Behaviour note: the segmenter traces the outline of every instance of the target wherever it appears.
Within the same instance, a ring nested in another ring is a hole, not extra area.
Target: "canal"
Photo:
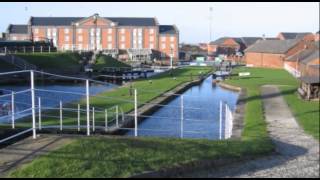
[[[212,83],[212,77],[210,76],[203,81],[200,85],[194,86],[183,93],[184,105],[183,136],[184,138],[219,139],[219,109],[220,101],[227,103],[232,111],[235,109],[236,104],[238,97],[238,93],[224,89]],[[181,96],[176,98],[169,103],[158,110],[139,124],[138,129],[138,135],[141,136],[179,137],[181,132]],[[131,129],[126,135],[132,136],[135,132]]]
[[[41,102],[43,109],[47,108],[58,107],[61,100],[63,104],[69,103],[76,102],[85,97],[85,96],[79,94],[85,94],[86,92],[85,84],[56,84],[54,85],[36,85],[34,89],[48,90],[53,92],[35,90],[36,101],[36,105],[38,105],[38,97],[41,97]],[[0,123],[10,123],[11,121],[10,111],[11,101],[11,91],[17,92],[26,90],[30,89],[30,86],[24,85],[22,86],[16,85],[12,86],[0,86],[0,92],[1,90],[0,99]],[[31,110],[26,111],[22,113],[18,113],[31,108],[31,91],[26,92],[20,93],[15,95],[15,112],[17,113],[16,118],[21,118],[31,114]],[[110,90],[118,86],[113,84],[104,85],[90,84],[90,95],[92,96],[102,92]],[[60,91],[69,92],[75,93],[74,94],[68,93],[60,93]],[[74,107],[77,108],[76,104]]]

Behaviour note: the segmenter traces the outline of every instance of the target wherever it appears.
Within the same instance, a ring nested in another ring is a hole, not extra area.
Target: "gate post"
[[[63,129],[62,124],[63,119],[62,114],[62,101],[60,101],[60,131],[64,130]]]
[[[87,118],[87,136],[90,136],[90,111],[89,96],[89,80],[86,80],[86,102]]]
[[[183,103],[184,99],[184,97],[185,96],[181,95],[181,122],[180,126],[181,124],[180,131],[180,137],[183,138],[183,132],[184,128],[183,124],[184,116],[184,101]]]
[[[41,114],[41,97],[38,97],[38,122],[39,130],[43,129],[42,128],[41,123],[42,119]]]
[[[138,117],[136,116],[138,116],[137,101],[137,89],[135,89],[134,92],[134,100],[135,114],[134,118],[135,122],[135,128],[134,133],[136,138],[138,135],[138,130],[137,132],[138,124]]]
[[[31,81],[31,93],[32,109],[32,123],[33,135],[33,139],[36,139],[36,125],[35,120],[36,122],[35,107],[35,97],[34,82],[34,71],[32,70],[30,71]]]
[[[14,91],[12,91],[11,98],[11,111],[12,125],[12,129],[15,129],[15,100]]]
[[[78,131],[80,131],[80,104],[78,104],[78,113],[77,122],[78,124],[77,123],[78,127]]]

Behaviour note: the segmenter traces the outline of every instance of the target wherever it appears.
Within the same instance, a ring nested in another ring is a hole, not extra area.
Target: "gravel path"
[[[268,124],[268,131],[276,146],[276,151],[275,155],[235,164],[219,168],[220,169],[209,170],[191,175],[193,177],[259,177],[275,177],[279,178],[286,177],[319,177],[319,142],[312,137],[304,133],[297,123],[290,110],[280,93],[277,87],[272,85],[261,86],[261,92],[263,97],[263,101],[266,120]]]

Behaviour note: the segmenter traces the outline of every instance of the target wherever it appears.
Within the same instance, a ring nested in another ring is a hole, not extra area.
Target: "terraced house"
[[[7,32],[7,40],[21,40],[44,41],[51,41],[58,50],[78,50],[82,51],[87,50],[100,50],[115,53],[119,53],[119,50],[124,50],[129,52],[129,56],[134,57],[139,54],[158,54],[162,58],[168,58],[172,56],[176,61],[178,58],[179,31],[175,25],[159,25],[159,24],[156,18],[144,18],[122,17],[100,17],[97,13],[89,17],[31,17],[27,25],[9,25]]]

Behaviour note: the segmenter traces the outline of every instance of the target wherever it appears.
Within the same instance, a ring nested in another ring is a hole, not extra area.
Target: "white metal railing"
[[[285,63],[284,64],[284,69],[286,70],[292,75],[297,78],[299,78],[301,75],[300,71],[296,69]]]

